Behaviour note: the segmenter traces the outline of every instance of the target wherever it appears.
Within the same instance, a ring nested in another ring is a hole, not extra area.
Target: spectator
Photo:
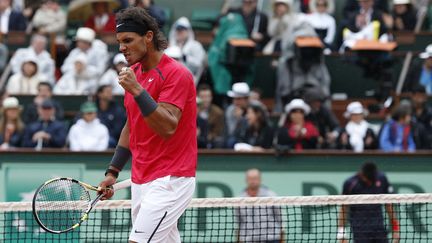
[[[431,148],[432,144],[432,107],[428,103],[428,98],[426,94],[425,90],[423,86],[418,86],[413,89],[413,93],[411,98],[413,105],[413,109],[412,120],[416,123],[421,125],[424,129],[423,135],[426,136],[426,140],[425,145],[429,146],[422,146],[422,148]]]
[[[169,46],[177,46],[181,49],[182,55],[181,60],[185,65],[192,73],[195,81],[195,85],[197,85],[202,74],[204,69],[204,63],[206,56],[205,51],[203,47],[199,42],[195,40],[195,36],[191,25],[189,21],[186,17],[181,17],[173,24],[169,33]]]
[[[28,124],[24,132],[23,139],[23,147],[33,147],[39,150],[43,148],[60,148],[64,147],[67,133],[66,129],[65,124],[61,121],[56,120],[55,115],[54,103],[48,99],[43,101],[41,105],[38,107],[38,111],[39,117],[38,121]]]
[[[135,6],[144,8],[145,9],[146,9],[151,16],[156,19],[157,23],[158,23],[159,29],[163,29],[164,26],[167,20],[167,18],[165,12],[161,7],[157,6],[154,2],[154,0],[135,0]]]
[[[233,148],[237,151],[250,151],[261,152],[272,147],[273,141],[274,131],[270,123],[267,110],[263,106],[260,102],[250,102],[250,103],[247,109],[246,119],[242,119],[239,125],[236,129],[235,136],[236,142]]]
[[[322,42],[325,44],[326,48],[330,48],[333,43],[336,31],[336,23],[334,18],[331,14],[334,9],[334,4],[333,0],[310,0],[310,6],[311,14],[306,15],[305,19],[315,30]]]
[[[200,128],[198,136],[198,143],[200,148],[222,148],[224,145],[224,113],[222,109],[213,103],[213,94],[211,89],[208,85],[204,84],[198,87],[197,98],[199,100],[197,113],[198,117],[198,123]]]
[[[268,26],[268,18],[266,14],[257,9],[257,0],[242,0],[241,8],[237,9],[231,9],[227,11],[240,14],[243,18],[248,33],[250,38],[257,44],[256,47],[258,51],[261,51],[264,47],[268,40],[267,28]],[[260,21],[256,23],[256,19]]]
[[[15,31],[25,31],[27,27],[27,21],[24,15],[20,12],[11,8],[11,0],[0,0],[0,33],[3,34],[7,34],[8,32]]]
[[[23,70],[21,69],[23,61],[29,58],[32,58],[37,61],[38,67],[39,72],[45,76],[51,84],[55,84],[55,76],[54,78],[55,70],[55,62],[52,58],[50,53],[46,49],[48,40],[45,36],[38,34],[34,34],[31,38],[31,43],[29,47],[25,48],[19,48],[12,57],[10,61],[13,73],[19,73]]]
[[[238,242],[244,243],[249,242],[274,243],[280,242],[282,231],[282,219],[281,208],[278,206],[261,206],[259,207],[241,207],[235,211],[236,217],[239,224],[239,237]],[[247,188],[241,193],[240,197],[275,197],[277,195],[267,187],[261,184],[261,172],[257,169],[253,168],[246,171],[246,178]]]
[[[356,152],[362,152],[366,149],[377,149],[377,138],[369,123],[365,119],[367,112],[363,107],[361,103],[357,101],[350,103],[347,107],[346,111],[344,115],[349,120],[345,127],[342,131],[338,140],[338,149],[348,149],[352,150]]]
[[[7,46],[2,43],[0,43],[0,75],[2,74],[7,65],[9,57],[9,51]]]
[[[367,204],[363,205],[343,205],[339,214],[338,221],[338,229],[337,238],[340,242],[344,243],[351,239],[355,242],[389,242],[387,238],[387,225],[384,221],[384,215],[382,211],[383,205],[377,204]],[[343,185],[343,190],[342,194],[346,195],[369,194],[386,194],[393,193],[393,189],[386,176],[383,172],[378,171],[377,166],[372,162],[367,162],[362,165],[361,171],[352,176],[345,181]],[[386,204],[385,207],[392,230],[392,242],[399,242],[399,223],[395,213],[391,204]],[[350,238],[345,227],[346,222],[350,222],[350,228],[354,237]]]
[[[36,95],[37,91],[37,87],[40,82],[47,81],[45,76],[39,72],[38,63],[37,65],[37,60],[30,56],[24,58],[22,63],[21,72],[16,73],[9,78],[7,85],[7,90],[9,94],[16,95]]]
[[[69,146],[71,151],[102,151],[108,149],[109,139],[109,135],[107,127],[101,123],[97,117],[97,107],[95,103],[91,102],[86,102],[81,105],[80,110],[82,118],[78,120],[75,124],[71,126],[68,137]]]
[[[410,0],[393,0],[393,8],[391,18],[388,18],[389,22],[387,24],[389,29],[391,29],[395,31],[413,31],[416,25],[417,20],[416,11],[412,4]]]
[[[411,92],[419,86],[423,86],[425,89],[427,95],[432,95],[432,44],[429,44],[426,48],[424,52],[420,53],[419,57],[423,60],[420,62],[413,62],[412,66],[411,66],[407,76],[405,80],[403,91],[407,92]]]
[[[413,128],[411,125],[411,107],[407,105],[402,104],[395,108],[395,110],[393,111],[391,119],[382,126],[379,138],[380,148],[385,152],[396,152],[407,151],[412,152],[416,150],[416,145],[413,136]]]
[[[32,103],[26,105],[23,114],[23,119],[26,124],[29,124],[38,120],[39,116],[38,111],[38,107],[42,104],[44,100],[49,99],[54,104],[55,114],[56,120],[63,120],[64,116],[64,110],[61,104],[57,100],[53,99],[53,93],[51,84],[47,82],[40,82],[37,86],[37,93],[34,98]]]
[[[239,125],[242,120],[245,119],[247,108],[249,104],[248,100],[250,93],[250,89],[247,83],[242,82],[238,83],[234,83],[232,86],[232,90],[228,91],[227,95],[232,98],[232,103],[226,108],[225,113],[225,119],[226,137],[227,147],[232,148],[234,144],[235,138],[235,130]]]
[[[0,108],[2,108],[2,106],[4,99],[7,99],[5,98],[9,97],[9,95],[5,88],[0,88]]]
[[[383,13],[379,10],[373,8],[374,0],[357,0],[360,6],[360,9],[354,12],[354,14],[346,19],[346,24],[343,24],[343,30],[342,36],[343,42],[341,48],[343,50],[346,48],[352,48],[355,44],[357,40],[365,39],[372,40],[388,41],[389,37],[387,33],[387,28],[383,18]]]
[[[24,124],[20,117],[20,115],[22,108],[19,104],[18,98],[13,97],[9,97],[5,99],[4,98],[1,109],[2,113],[0,116],[0,150],[7,149],[11,147],[20,147],[22,141],[22,137],[25,125]]]
[[[109,4],[110,3],[101,1],[99,2],[91,2],[93,13],[86,21],[84,25],[84,26],[92,29],[97,33],[115,33],[116,29],[115,13],[111,12],[110,13]]]
[[[40,8],[36,10],[35,14],[32,19],[32,24],[33,28],[37,33],[47,35],[45,34],[50,34],[54,33],[58,36],[63,36],[66,28],[66,23],[67,17],[65,13],[58,2],[58,0],[45,0]]]
[[[340,125],[338,120],[332,110],[326,105],[326,101],[328,97],[321,91],[321,87],[307,90],[304,95],[304,99],[311,108],[311,110],[307,118],[309,120],[318,128],[320,136],[318,140],[318,148],[328,149],[328,148],[332,149],[336,148],[336,140],[339,135],[340,131]]]
[[[122,130],[126,121],[126,117],[124,108],[115,101],[113,97],[112,87],[109,85],[102,85],[98,87],[96,94],[96,103],[98,112],[97,116],[101,123],[107,127],[109,132],[109,147],[113,149],[116,145],[120,136]]]
[[[92,29],[85,27],[81,27],[77,30],[76,37],[76,46],[69,54],[66,58],[61,68],[62,74],[69,73],[73,73],[76,67],[75,62],[77,58],[82,54],[86,55],[87,62],[88,68],[89,79],[94,79],[98,80],[103,73],[105,72],[108,61],[109,56],[108,52],[107,45],[100,40],[96,39],[95,40],[96,34]]]
[[[285,32],[282,41],[282,54],[278,62],[276,92],[276,109],[279,113],[285,104],[293,98],[301,97],[304,92],[312,88],[321,88],[326,96],[330,96],[330,84],[331,80],[329,72],[325,64],[322,53],[323,45],[310,24],[305,21],[299,21],[294,25],[292,32]]]
[[[285,31],[289,31],[290,27],[297,16],[297,15],[293,9],[292,4],[292,0],[275,0],[273,6],[273,15],[269,22],[268,29],[268,33],[271,38],[269,42],[268,42],[262,52],[266,54],[271,54],[275,52],[281,52],[281,40],[282,36]]]
[[[113,67],[107,70],[102,76],[99,81],[99,85],[110,85],[112,88],[114,96],[115,95],[124,95],[124,90],[118,82],[118,76],[120,72],[123,67],[127,67],[127,62],[123,54],[119,53],[114,56],[113,61]]]
[[[344,5],[342,15],[343,13],[343,18],[346,19],[351,18],[349,17],[354,16],[361,7],[361,0],[347,0]],[[384,13],[389,13],[388,9],[389,9],[388,1],[386,0],[374,0],[372,6],[373,4],[373,9]]]
[[[290,103],[285,106],[285,114],[281,116],[281,119],[279,125],[279,129],[277,133],[277,145],[280,147],[287,147],[296,151],[301,151],[305,149],[313,149],[317,148],[317,144],[319,135],[318,129],[313,125],[313,123],[305,119],[305,116],[309,114],[310,110],[310,106],[305,103],[302,99],[293,99]]]
[[[97,81],[95,76],[93,74],[89,63],[88,62],[88,57],[83,53],[81,53],[74,58],[74,70],[68,70],[59,80],[54,88],[54,94],[59,95],[85,95],[94,93],[97,85]]]

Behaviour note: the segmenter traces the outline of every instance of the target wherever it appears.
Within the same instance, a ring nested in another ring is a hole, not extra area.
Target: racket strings
[[[69,229],[76,224],[81,222],[81,218],[88,208],[90,200],[90,196],[87,190],[77,182],[65,179],[61,179],[59,180],[55,180],[47,184],[40,189],[36,197],[35,204],[35,210],[41,223],[47,228],[54,231],[64,231]]]

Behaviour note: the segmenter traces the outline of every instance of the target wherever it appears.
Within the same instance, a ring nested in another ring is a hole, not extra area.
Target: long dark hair
[[[133,21],[138,24],[147,27],[148,31],[152,31],[154,33],[153,42],[154,46],[156,50],[161,51],[167,48],[168,44],[167,40],[163,34],[159,29],[157,21],[151,16],[148,13],[145,9],[138,7],[129,7],[122,10],[116,14],[116,21],[119,22],[129,21]]]

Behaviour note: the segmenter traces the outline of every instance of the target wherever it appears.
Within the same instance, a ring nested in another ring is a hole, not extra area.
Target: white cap
[[[115,55],[113,59],[113,64],[116,65],[120,63],[125,63],[125,64],[127,63],[126,59],[123,54],[124,53],[119,53]]]
[[[396,5],[406,4],[410,4],[411,3],[410,0],[393,0],[393,4]]]
[[[367,115],[367,111],[366,111],[361,103],[357,101],[353,101],[355,102],[351,102],[347,107],[345,112],[344,113],[344,117],[348,118],[353,114],[360,114]]]
[[[183,55],[181,50],[180,47],[173,45],[169,46],[165,51],[165,54],[172,58],[177,59],[178,59],[182,58],[182,54]]]
[[[420,58],[425,59],[432,57],[432,44],[430,44],[426,47],[425,52],[420,53]]]
[[[75,39],[78,40],[89,42],[92,43],[95,38],[96,34],[95,31],[90,28],[84,27],[80,27],[77,31]]]
[[[274,3],[275,4],[282,3],[287,5],[290,6],[292,5],[292,1],[290,0],[275,0]]]
[[[237,98],[248,97],[250,94],[250,90],[249,85],[245,82],[241,82],[237,83],[234,83],[232,86],[232,90],[229,90],[227,93],[228,96],[232,98]]]
[[[4,99],[2,104],[3,108],[3,109],[20,108],[19,102],[17,98],[15,97],[8,97]]]
[[[175,25],[177,25],[174,27],[178,28],[176,27],[182,27],[188,29],[192,28],[191,27],[191,25],[189,21],[186,17],[181,17],[176,21]]]
[[[290,113],[293,109],[301,109],[303,110],[305,115],[310,113],[310,106],[303,101],[305,100],[299,99],[293,99],[292,101],[285,106],[285,111],[286,113]]]

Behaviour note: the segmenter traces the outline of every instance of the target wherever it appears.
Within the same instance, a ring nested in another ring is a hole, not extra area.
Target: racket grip
[[[112,186],[114,191],[115,191],[127,188],[131,186],[131,179],[126,179],[128,180],[124,180],[113,185]]]

